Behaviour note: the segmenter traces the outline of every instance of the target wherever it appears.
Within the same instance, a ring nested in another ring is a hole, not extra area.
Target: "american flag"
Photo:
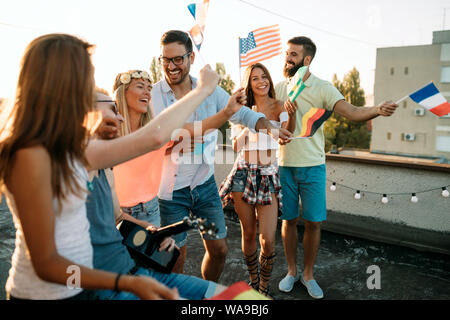
[[[282,53],[281,39],[279,25],[276,25],[259,28],[249,33],[247,38],[240,38],[240,66],[243,67],[272,57]]]

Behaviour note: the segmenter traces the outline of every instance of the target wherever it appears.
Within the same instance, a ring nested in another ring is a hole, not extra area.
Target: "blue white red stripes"
[[[439,117],[444,116],[450,113],[450,104],[445,98],[439,91],[433,82],[432,82],[420,89],[409,95],[410,98],[414,101]]]
[[[196,24],[188,31],[191,36],[192,40],[196,46],[199,51],[203,41],[207,14],[209,5],[209,0],[205,0],[201,3],[194,3],[188,5],[188,9],[193,16],[196,22]]]

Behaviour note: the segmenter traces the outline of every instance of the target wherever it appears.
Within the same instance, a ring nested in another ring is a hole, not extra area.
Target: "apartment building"
[[[450,100],[450,30],[434,31],[432,44],[426,45],[381,48],[377,48],[374,94],[374,104],[390,99],[397,101],[432,81],[438,88],[447,100]],[[373,120],[373,126],[371,144],[371,153],[389,154],[433,158],[440,158],[439,162],[450,163],[450,115],[439,117],[428,111],[408,98],[399,104],[399,108],[393,116],[388,118],[380,117]]]

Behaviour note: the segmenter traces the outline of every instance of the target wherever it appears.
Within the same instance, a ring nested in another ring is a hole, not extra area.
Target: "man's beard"
[[[301,62],[295,65],[293,66],[295,67],[289,68],[288,69],[287,64],[285,64],[283,71],[283,73],[286,78],[290,78],[293,77],[298,70],[300,68],[304,66],[304,57]]]
[[[184,68],[184,72],[182,69],[179,69],[181,73],[181,76],[179,80],[171,80],[169,76],[168,77],[168,72],[169,71],[165,70],[165,77],[167,82],[171,85],[178,85],[182,83],[186,78],[187,77],[189,76],[190,69],[189,67],[185,69]]]

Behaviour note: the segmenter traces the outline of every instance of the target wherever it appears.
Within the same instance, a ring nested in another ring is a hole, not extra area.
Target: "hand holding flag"
[[[415,102],[436,115],[440,117],[444,116],[450,113],[450,104],[445,98],[439,91],[432,81],[430,83],[418,90],[399,100],[397,104],[409,97]]]

